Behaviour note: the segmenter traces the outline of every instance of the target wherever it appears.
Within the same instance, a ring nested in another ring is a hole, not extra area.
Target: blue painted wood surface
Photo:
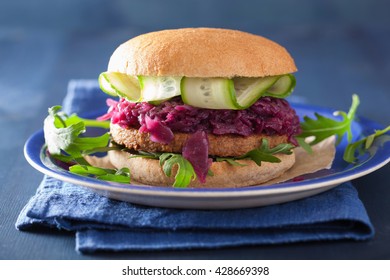
[[[45,232],[24,233],[16,231],[14,225],[18,213],[33,194],[42,178],[41,174],[30,167],[23,157],[22,147],[28,136],[40,128],[49,106],[60,104],[65,94],[69,79],[78,78],[94,79],[106,68],[109,57],[118,44],[138,34],[159,29],[193,26],[207,26],[239,29],[266,36],[284,45],[295,58],[299,71],[296,75],[297,85],[294,95],[301,96],[309,103],[345,110],[349,107],[352,93],[358,93],[362,102],[358,113],[384,125],[390,124],[390,30],[390,1],[309,1],[239,1],[207,0],[175,1],[141,0],[131,1],[77,0],[29,1],[1,1],[0,18],[0,123],[1,127],[0,148],[0,259],[54,259],[138,258],[147,259],[166,258],[197,259],[233,258],[286,259],[308,259],[312,258],[361,259],[390,258],[390,165],[354,182],[377,231],[375,239],[367,243],[337,242],[248,247],[231,249],[144,253],[102,254],[91,256],[78,255],[74,250],[74,235],[69,233]]]

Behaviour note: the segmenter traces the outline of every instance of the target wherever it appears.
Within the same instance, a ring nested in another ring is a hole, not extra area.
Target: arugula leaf
[[[263,137],[262,142],[262,143],[260,147],[250,151],[242,156],[237,158],[239,159],[243,159],[248,158],[252,160],[259,166],[260,166],[262,161],[267,162],[277,163],[280,162],[280,159],[273,155],[279,153],[288,154],[292,154],[292,149],[296,147],[295,146],[289,143],[284,143],[280,144],[273,148],[269,148],[268,140],[264,138]]]
[[[259,149],[254,149],[245,154],[242,158],[248,158],[252,160],[259,166],[261,166],[261,162],[263,161],[267,162],[276,163],[278,163],[282,161],[278,158]]]
[[[354,94],[352,97],[352,104],[348,113],[337,111],[333,114],[342,116],[342,120],[339,121],[325,117],[315,112],[316,120],[306,116],[304,118],[304,122],[301,123],[302,133],[296,137],[298,141],[302,142],[300,138],[304,139],[313,135],[314,139],[308,144],[314,145],[329,137],[333,135],[337,135],[337,141],[336,145],[340,143],[344,135],[347,133],[348,142],[352,142],[352,135],[351,128],[352,122],[355,117],[355,114],[360,102],[358,95]],[[307,150],[309,150],[306,146],[301,146]]]
[[[98,127],[106,129],[109,129],[110,125],[110,122],[108,121],[101,121],[92,119],[88,119],[82,118],[76,115],[77,114],[71,114],[66,120],[66,124],[71,124],[81,122],[83,122],[86,127]]]
[[[189,161],[179,154],[169,153],[162,153],[159,158],[160,165],[161,165],[166,176],[171,177],[173,168],[177,164],[177,172],[175,176],[175,180],[173,186],[176,187],[187,187],[190,183],[193,180],[197,177],[193,167]]]
[[[92,120],[83,119],[75,115],[67,116],[65,113],[61,112],[61,106],[54,106],[48,109],[49,114],[44,121],[44,135],[48,150],[53,157],[64,160],[65,159],[69,161],[73,160],[84,165],[89,165],[87,161],[83,158],[83,155],[93,152],[97,149],[105,149],[108,145],[110,136],[108,132],[98,137],[82,137],[82,135],[86,130],[86,125],[97,127],[107,128],[110,122],[103,122]]]
[[[262,143],[259,149],[265,153],[270,154],[275,154],[279,153],[288,154],[292,154],[292,149],[296,147],[295,146],[291,144],[287,143],[283,143],[278,145],[273,148],[269,148],[268,140],[264,138],[262,139]]]
[[[148,152],[140,150],[136,152],[139,154],[133,154],[129,157],[131,158],[135,158],[139,157],[151,159],[159,159],[162,154],[163,153],[158,153]]]
[[[117,182],[124,183],[130,183],[130,173],[128,168],[123,168],[118,170],[112,169],[101,168],[88,165],[74,165],[69,168],[70,172],[75,174],[96,178],[101,180]]]
[[[130,158],[135,158],[140,157],[150,159],[155,159],[159,160],[159,163],[162,167],[163,171],[166,176],[171,177],[172,175],[173,168],[176,164],[178,168],[173,186],[176,187],[186,187],[190,184],[191,180],[196,179],[196,174],[191,163],[180,154],[170,153],[157,153],[141,151],[137,151],[138,154],[130,156]],[[213,176],[210,169],[208,175]]]
[[[333,114],[342,116],[342,120],[339,121],[328,118],[315,113],[316,119],[312,119],[306,116],[304,118],[304,122],[301,123],[302,133],[296,137],[299,144],[305,150],[310,153],[312,152],[310,145],[314,145],[333,135],[337,135],[337,140],[336,145],[340,143],[345,134],[347,134],[347,138],[348,144],[344,150],[343,159],[349,163],[356,163],[357,159],[355,155],[358,154],[362,154],[369,149],[376,138],[390,131],[390,126],[386,127],[385,129],[376,131],[372,134],[364,138],[352,143],[352,135],[351,126],[360,102],[358,95],[354,94],[352,97],[352,103],[348,113],[337,111]],[[314,140],[308,143],[304,142],[306,137],[314,137]]]
[[[389,126],[382,130],[377,130],[372,134],[364,138],[353,143],[348,144],[345,150],[343,155],[343,159],[347,162],[352,163],[356,163],[357,159],[355,155],[356,153],[360,153],[360,154],[364,153],[364,151],[369,149],[373,143],[374,139],[384,134],[389,131],[390,131],[390,126]]]
[[[44,121],[44,135],[48,150],[51,156],[56,159],[66,163],[72,163],[76,162],[77,164],[69,167],[70,172],[86,176],[91,176],[103,180],[130,183],[130,178],[129,171],[109,169],[104,169],[96,167],[92,167],[83,157],[89,154],[111,150],[116,147],[107,147],[110,139],[109,132],[97,137],[82,137],[87,127],[100,127],[105,129],[109,128],[109,122],[103,122],[81,118],[74,114],[69,116],[61,111],[61,106],[54,106],[48,109],[49,115]]]
[[[236,161],[236,159],[229,157],[216,157],[216,161],[219,162],[225,161],[229,163],[230,165],[237,166],[248,166],[245,164],[243,164]]]
[[[263,138],[261,146],[257,148],[252,150],[245,154],[239,157],[227,158],[221,158],[217,157],[215,161],[226,161],[231,164],[237,166],[246,166],[236,161],[236,160],[243,159],[248,159],[253,160],[259,167],[261,164],[261,162],[269,162],[276,163],[280,162],[280,159],[273,155],[278,153],[287,154],[292,154],[292,149],[296,147],[289,143],[283,143],[278,145],[273,148],[269,148],[269,144],[267,139]]]
[[[313,149],[312,149],[310,144],[305,141],[305,138],[301,137],[295,137],[295,138],[297,141],[299,146],[304,149],[307,153],[311,154],[313,153]]]

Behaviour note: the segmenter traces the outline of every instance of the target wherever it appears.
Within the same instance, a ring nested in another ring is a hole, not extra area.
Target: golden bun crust
[[[214,175],[206,177],[206,184],[201,184],[197,179],[191,182],[189,187],[198,188],[217,188],[240,187],[257,185],[278,177],[292,167],[295,162],[295,153],[290,155],[280,154],[275,155],[282,161],[279,163],[262,162],[261,167],[251,160],[239,160],[239,162],[247,166],[234,166],[226,162],[214,162],[210,168]],[[130,169],[132,180],[146,185],[159,186],[172,186],[176,170],[173,170],[172,177],[167,177],[163,172],[158,160],[142,158],[130,158],[130,153],[114,150],[108,153],[112,164],[117,168],[121,168],[126,167]]]
[[[287,143],[289,138],[285,135],[279,136],[278,135],[268,136],[263,134],[257,135],[251,135],[246,137],[235,135],[218,135],[208,134],[209,148],[209,155],[212,155],[222,157],[235,157],[240,156],[260,146],[263,138],[267,139],[270,147],[272,148],[282,143]],[[150,133],[140,133],[138,129],[132,128],[125,129],[117,125],[111,124],[110,129],[110,133],[113,141],[118,144],[123,145],[128,149],[137,150],[141,150],[151,152],[166,152],[181,153],[184,144],[191,135],[188,133],[174,133],[174,139],[168,144],[164,144],[153,142],[150,138]]]
[[[294,61],[285,48],[270,40],[260,36],[240,31],[234,30],[211,28],[184,28],[152,32],[138,36],[120,45],[111,56],[108,67],[108,71],[125,73],[129,75],[160,76],[214,77],[261,77],[285,74],[297,71]]]

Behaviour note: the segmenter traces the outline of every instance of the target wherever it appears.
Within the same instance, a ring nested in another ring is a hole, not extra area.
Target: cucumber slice
[[[149,102],[150,101],[161,101],[166,100],[173,97],[181,94],[180,89],[180,85],[182,77],[161,77],[141,76],[137,76],[140,83],[141,91],[141,100]]]
[[[181,84],[181,89],[182,99],[184,103],[192,106],[197,107],[211,109],[238,109],[235,101],[235,94],[233,81],[229,79],[219,78],[191,78],[183,77]]]
[[[139,101],[141,96],[140,91],[139,83],[136,77],[131,76],[123,73],[117,72],[104,72],[99,75],[99,84],[101,89],[105,92],[110,95],[123,97],[132,102],[136,102]]]
[[[136,77],[117,72],[105,72],[100,74],[99,79],[99,83],[102,90],[110,95],[123,97],[132,102],[150,102],[154,104],[158,104],[175,96],[182,95],[183,102],[196,107],[212,109],[232,109],[239,110],[248,108],[262,96],[270,96],[280,98],[284,98],[291,94],[295,86],[296,82],[294,76],[290,74],[279,76],[273,76],[261,78],[249,78],[239,77],[231,79],[221,78],[204,78],[160,77],[140,76]]]
[[[239,110],[248,108],[254,103],[271,87],[277,82],[280,77],[278,76],[271,76],[273,77],[257,78],[235,78],[231,79],[217,78],[183,78],[181,88],[183,102],[192,106],[211,109],[232,109]]]
[[[269,76],[271,77],[257,78],[245,78],[241,77],[237,78],[233,78],[235,94],[237,101],[239,107],[244,109],[249,107],[255,103],[264,93],[266,90],[276,83],[279,77],[277,76]]]
[[[291,94],[295,87],[296,83],[295,77],[291,74],[287,74],[280,77],[271,87],[267,89],[264,95],[264,96],[268,96],[280,98],[285,98]]]
[[[101,73],[99,76],[98,80],[101,90],[108,94],[112,96],[117,96],[116,90],[114,89],[105,77],[104,73]]]

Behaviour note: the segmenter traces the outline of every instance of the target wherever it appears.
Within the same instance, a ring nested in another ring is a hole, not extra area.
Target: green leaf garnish
[[[137,154],[133,154],[129,157],[132,158],[139,158],[137,157],[152,159],[159,159],[159,157],[163,154],[161,153],[146,152],[141,150],[140,150],[136,152],[138,153]]]
[[[289,143],[284,143],[280,144],[273,148],[269,148],[269,146],[268,141],[264,138],[263,137],[262,142],[262,143],[260,147],[250,151],[242,156],[241,156],[236,159],[250,159],[254,161],[258,166],[260,166],[262,161],[267,162],[277,163],[281,161],[280,160],[280,159],[273,155],[278,153],[287,154],[292,154],[292,149],[296,147],[295,146]]]
[[[112,169],[101,168],[88,165],[74,165],[69,168],[69,172],[80,175],[91,177],[102,180],[123,183],[130,183],[130,173],[128,168],[123,168],[118,170]]]
[[[267,154],[275,154],[279,153],[286,154],[292,154],[292,149],[296,147],[295,146],[289,143],[283,143],[278,145],[273,148],[269,148],[269,145],[267,139],[263,138],[262,141],[261,147],[256,149],[261,151]]]
[[[246,164],[242,164],[242,163],[236,161],[237,159],[229,157],[216,157],[216,161],[218,162],[222,162],[225,161],[231,165],[236,166],[247,166]]]
[[[89,165],[87,161],[83,158],[84,155],[92,153],[99,149],[104,149],[108,146],[110,135],[107,133],[97,137],[82,137],[82,135],[86,130],[87,126],[99,127],[107,129],[109,125],[109,122],[103,122],[92,120],[83,119],[75,115],[68,116],[61,111],[61,106],[54,106],[48,109],[49,114],[44,121],[44,132],[45,140],[49,153],[55,158],[62,160],[66,158],[69,161],[73,160],[84,165]]]
[[[295,137],[297,141],[299,146],[303,148],[307,153],[311,154],[313,153],[313,149],[312,149],[310,144],[306,142],[304,138],[302,137]]]
[[[175,176],[175,180],[173,186],[176,187],[187,187],[192,180],[196,179],[196,174],[191,163],[180,154],[168,153],[162,153],[159,158],[160,163],[166,176],[171,177],[173,168],[177,164],[177,172]]]
[[[91,166],[84,158],[85,155],[101,152],[105,152],[114,149],[119,149],[116,147],[108,147],[110,137],[108,132],[96,137],[83,137],[87,127],[98,127],[108,129],[110,125],[108,121],[100,121],[81,118],[74,114],[69,116],[61,111],[61,106],[54,106],[48,109],[49,115],[44,121],[44,135],[47,148],[51,156],[56,159],[68,163],[78,163],[69,167],[69,172],[102,180],[126,183],[130,183],[130,174],[128,169],[120,169],[120,170],[100,168]]]
[[[172,175],[173,166],[177,165],[177,172],[175,176],[175,180],[173,186],[183,188],[188,186],[192,180],[196,179],[196,174],[191,163],[180,154],[170,153],[157,153],[141,151],[137,151],[138,154],[130,156],[130,158],[143,157],[141,158],[154,159],[159,160],[160,165],[163,171],[166,176],[171,177]],[[208,175],[213,176],[210,169]]]
[[[348,144],[345,150],[343,155],[343,159],[347,162],[352,163],[356,163],[357,159],[355,155],[358,154],[356,153],[362,154],[371,147],[374,141],[374,139],[384,134],[389,131],[390,131],[390,126],[389,126],[382,130],[377,130],[372,134],[364,138],[352,143]]]
[[[287,154],[292,154],[292,149],[296,147],[289,143],[283,143],[278,145],[273,148],[269,148],[269,144],[267,139],[263,138],[261,146],[257,148],[252,150],[245,154],[239,157],[223,158],[217,157],[215,161],[225,161],[233,165],[238,166],[246,166],[236,161],[238,160],[243,159],[248,159],[253,160],[259,167],[261,164],[261,162],[271,162],[276,163],[280,162],[280,159],[273,155],[278,153]]]
[[[299,138],[315,137],[309,144],[314,145],[333,135],[337,135],[337,141],[336,145],[340,143],[344,135],[347,133],[348,142],[352,142],[352,136],[351,127],[358,106],[360,102],[358,95],[354,94],[352,97],[352,104],[348,113],[337,111],[333,114],[342,116],[342,120],[339,121],[325,117],[315,112],[316,120],[306,116],[304,118],[304,122],[301,123],[302,133],[296,137],[298,141],[302,141]],[[301,146],[307,150],[308,150],[307,146]]]
[[[77,114],[71,114],[66,120],[66,124],[71,124],[81,122],[83,122],[86,127],[98,127],[106,129],[109,129],[110,125],[110,122],[108,121],[102,121],[91,119],[82,118],[76,115]]]
[[[312,119],[306,116],[304,118],[304,122],[301,123],[302,133],[296,137],[299,144],[305,150],[310,153],[312,152],[311,145],[314,145],[333,135],[337,135],[337,140],[336,145],[340,143],[345,134],[347,134],[347,138],[348,144],[344,150],[343,159],[349,163],[356,163],[357,159],[356,154],[364,154],[372,145],[376,138],[384,134],[390,130],[390,126],[386,127],[385,129],[376,131],[372,134],[352,143],[352,131],[351,126],[356,114],[357,109],[360,103],[358,95],[354,94],[352,97],[352,103],[348,113],[340,111],[335,112],[335,115],[341,115],[343,119],[339,121],[328,118],[315,113],[316,119]],[[314,137],[314,140],[308,143],[304,142],[306,137]]]

